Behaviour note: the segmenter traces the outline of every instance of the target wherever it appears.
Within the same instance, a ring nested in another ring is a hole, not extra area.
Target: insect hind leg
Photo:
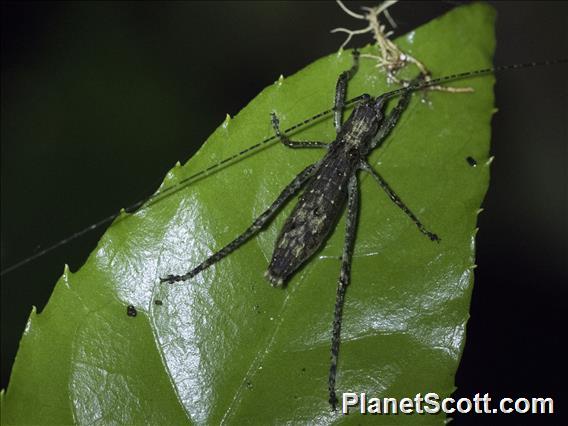
[[[429,237],[430,240],[439,242],[440,238],[434,233],[428,230],[420,221],[415,214],[411,211],[380,174],[375,171],[368,163],[362,162],[360,166],[361,169],[371,174],[382,189],[386,192],[389,197],[395,204],[398,207],[413,221],[420,231],[420,232]]]
[[[309,166],[297,175],[294,179],[280,194],[270,207],[254,220],[253,224],[248,227],[245,231],[224,247],[212,255],[190,271],[183,275],[170,275],[160,279],[160,282],[174,283],[187,280],[192,278],[207,268],[225,257],[238,248],[263,229],[266,224],[272,219],[283,205],[300,190],[303,185],[313,174],[317,167],[317,163]]]
[[[343,309],[346,289],[349,284],[350,278],[352,255],[356,231],[359,202],[359,196],[357,182],[357,177],[354,173],[349,182],[348,191],[348,199],[346,223],[346,230],[342,258],[340,276],[338,281],[334,314],[331,349],[331,361],[328,380],[329,388],[329,401],[334,411],[338,402],[335,390],[337,366],[339,351],[340,337]]]

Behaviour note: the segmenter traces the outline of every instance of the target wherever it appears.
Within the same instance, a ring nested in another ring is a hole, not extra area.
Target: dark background
[[[363,23],[348,17],[332,2],[286,3],[204,3],[2,2],[1,135],[1,255],[2,269],[153,192],[168,169],[178,160],[186,161],[229,112],[232,116],[281,74],[290,75],[316,59],[337,50],[344,36],[328,34],[334,26],[361,27]],[[567,69],[565,65],[500,74],[496,88],[498,112],[494,119],[492,183],[480,217],[476,275],[466,349],[457,377],[457,397],[489,392],[492,397],[554,397],[557,414],[545,417],[507,416],[498,420],[513,424],[561,424],[562,400],[566,397],[564,340],[566,336],[567,228]],[[103,227],[2,278],[1,359],[1,388],[6,388],[16,349],[32,305],[42,311],[66,262],[74,271],[81,266],[104,231]],[[567,5],[559,2],[494,2],[498,12],[496,65],[568,56]],[[457,3],[404,2],[391,8],[400,35],[451,9]],[[496,418],[459,415],[456,424],[490,423]],[[368,36],[359,36],[349,46],[358,46],[371,42]]]

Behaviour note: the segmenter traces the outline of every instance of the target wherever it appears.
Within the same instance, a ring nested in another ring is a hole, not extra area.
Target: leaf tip
[[[124,209],[126,208],[121,208],[119,212],[118,220],[119,219],[123,219],[130,214]]]
[[[229,113],[227,113],[225,118],[222,124],[222,126],[225,130],[227,128],[232,118],[231,117]]]
[[[67,263],[64,265],[63,272],[61,278],[62,279],[65,286],[69,288],[70,287],[69,282],[69,278],[71,274],[72,276],[72,271],[71,271],[69,266]]]
[[[32,323],[36,318],[39,314],[38,315],[37,309],[35,305],[32,305],[32,308],[29,316],[25,325],[25,326],[22,338],[29,333],[32,327]]]
[[[175,184],[177,178],[182,166],[180,161],[178,160],[174,165],[167,173],[160,187],[161,191],[163,187],[167,187],[170,184]]]

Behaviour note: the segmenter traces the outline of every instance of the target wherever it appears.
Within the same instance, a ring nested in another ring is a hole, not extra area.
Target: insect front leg
[[[318,162],[309,166],[300,173],[294,179],[281,193],[278,198],[274,201],[270,207],[254,220],[253,224],[240,235],[220,250],[216,252],[193,269],[183,275],[169,275],[159,280],[162,282],[173,283],[190,279],[207,268],[225,257],[242,245],[261,230],[276,214],[283,205],[292,197],[296,195],[306,181],[311,177],[317,169]]]
[[[370,145],[370,150],[374,149],[382,143],[398,122],[402,114],[407,109],[412,93],[409,89],[402,94],[397,104],[382,123]],[[375,103],[375,108],[382,108],[384,101],[380,96]]]
[[[279,125],[279,120],[275,112],[271,112],[272,125],[276,135],[279,139],[281,143],[290,148],[328,148],[328,144],[324,142],[316,141],[293,141],[288,138],[285,134],[281,132]]]
[[[345,108],[345,102],[348,82],[354,75],[357,72],[359,64],[359,58],[360,54],[357,49],[354,49],[352,53],[353,57],[353,65],[349,70],[342,72],[338,78],[336,85],[336,91],[334,105],[334,126],[338,134],[341,129],[343,118],[343,112]]]
[[[346,289],[349,284],[350,278],[352,255],[356,230],[359,202],[359,195],[357,177],[355,172],[349,180],[348,189],[348,198],[346,224],[346,231],[342,257],[340,276],[338,281],[334,314],[331,348],[331,361],[329,373],[329,402],[334,410],[336,409],[337,401],[335,386],[340,339],[343,309]]]
[[[422,233],[430,238],[430,240],[439,242],[440,238],[434,233],[426,229],[426,228],[417,217],[405,204],[402,200],[394,191],[382,176],[378,173],[366,162],[362,162],[359,168],[371,174],[380,186],[387,194],[392,201],[411,219]]]

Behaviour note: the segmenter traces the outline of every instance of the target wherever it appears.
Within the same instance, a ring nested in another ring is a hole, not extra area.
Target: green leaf
[[[2,397],[3,424],[89,423],[155,424],[216,423],[352,422],[442,424],[445,416],[344,417],[330,411],[327,392],[331,323],[344,234],[343,219],[321,252],[293,277],[285,289],[273,289],[263,278],[278,231],[293,203],[259,236],[189,282],[173,285],[159,284],[160,276],[184,272],[242,232],[277,196],[281,190],[303,168],[323,155],[320,150],[291,150],[276,144],[221,170],[132,215],[124,215],[111,226],[83,267],[74,274],[66,269],[43,313],[31,313],[19,350],[8,390]],[[337,391],[367,392],[370,396],[413,397],[417,393],[437,392],[441,397],[450,395],[463,346],[473,275],[476,214],[488,186],[490,121],[493,113],[493,75],[454,83],[475,88],[474,94],[418,93],[383,147],[372,154],[371,161],[419,218],[443,239],[439,245],[428,241],[368,176],[361,175],[361,207],[352,274],[345,305]],[[352,63],[349,51],[322,58],[295,75],[268,87],[233,119],[220,126],[194,158],[170,172],[162,186],[168,186],[273,134],[268,113],[276,110],[285,128],[332,106],[336,77]],[[426,63],[435,76],[489,67],[494,48],[494,11],[487,5],[474,4],[458,8],[396,41],[402,49]],[[350,98],[364,92],[376,95],[392,89],[370,59],[363,59],[360,70],[348,88]],[[330,117],[294,134],[295,139],[333,141],[334,131]],[[127,305],[136,307],[137,317],[127,316]],[[477,160],[477,168],[467,163],[468,156]],[[375,53],[375,47],[366,47],[363,53]]]

